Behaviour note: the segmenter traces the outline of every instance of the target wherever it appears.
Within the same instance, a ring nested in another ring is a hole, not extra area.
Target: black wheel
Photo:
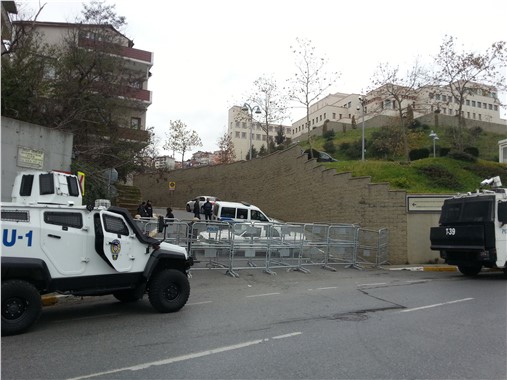
[[[173,269],[164,269],[154,274],[150,282],[148,293],[150,304],[158,311],[163,313],[179,311],[186,303],[190,294],[190,285],[187,276],[180,271]]]
[[[458,269],[463,275],[468,276],[474,276],[478,275],[482,268],[482,265],[478,264],[474,264],[476,265],[458,265]]]
[[[186,210],[187,212],[191,212],[191,209],[189,204],[186,204]]]
[[[1,297],[2,301],[1,312],[2,316],[1,325],[2,336],[18,334],[24,332],[28,329],[37,321],[41,314],[42,310],[42,304],[41,297],[37,289],[31,284],[25,281],[19,280],[9,280],[2,283],[2,293]]]
[[[114,297],[121,302],[126,303],[135,302],[143,298],[143,292],[138,290],[139,289],[128,289],[126,290],[121,290],[113,293]]]

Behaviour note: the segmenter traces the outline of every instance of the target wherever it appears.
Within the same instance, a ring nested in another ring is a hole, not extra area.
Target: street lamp
[[[430,134],[429,135],[433,140],[433,155],[434,159],[436,157],[435,142],[435,141],[439,139],[438,135],[432,130]]]
[[[364,113],[366,101],[366,99],[360,96],[358,99],[361,105],[362,125],[362,151],[361,158],[363,162],[365,158],[365,126]],[[357,110],[359,110],[359,106],[358,105]]]
[[[249,151],[249,160],[253,159],[252,158],[252,144],[253,124],[253,113],[260,114],[262,113],[259,107],[257,106],[251,107],[248,103],[244,103],[243,107],[240,109],[245,112],[249,112],[251,124],[250,122],[250,136],[249,140],[250,144]]]

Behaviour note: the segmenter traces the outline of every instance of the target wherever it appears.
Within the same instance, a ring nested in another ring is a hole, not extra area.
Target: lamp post
[[[259,107],[257,106],[251,106],[247,103],[244,103],[243,107],[241,109],[242,111],[247,112],[249,113],[250,119],[250,133],[249,144],[250,142],[249,149],[249,160],[253,159],[252,158],[252,144],[253,124],[253,113],[260,114],[262,113]]]
[[[435,158],[436,156],[435,141],[439,139],[438,135],[432,130],[430,134],[429,133],[429,137],[431,137],[433,141],[433,157]]]
[[[361,105],[362,125],[362,143],[361,160],[364,161],[365,157],[365,128],[364,111],[365,107],[366,99],[360,96],[358,99]],[[359,107],[356,109],[359,110]]]

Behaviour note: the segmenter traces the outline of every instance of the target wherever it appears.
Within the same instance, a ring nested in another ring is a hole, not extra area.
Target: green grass
[[[354,177],[369,176],[373,183],[389,183],[391,189],[405,190],[409,193],[434,193],[439,194],[475,191],[482,180],[499,175],[504,186],[507,186],[507,165],[498,163],[498,141],[505,137],[495,134],[483,132],[476,137],[474,146],[479,149],[479,159],[475,162],[466,161],[450,157],[432,157],[408,162],[399,156],[398,161],[391,161],[373,160],[368,158],[364,161],[358,160],[350,160],[338,149],[341,143],[346,142],[350,143],[361,139],[361,128],[345,132],[337,132],[333,141],[338,151],[333,156],[340,161],[335,163],[321,163],[327,167],[334,168],[339,172],[350,172]],[[411,149],[426,147],[432,152],[432,141],[424,130],[411,140],[412,144]],[[445,147],[451,146],[451,139],[444,126],[433,130],[439,135],[438,145]],[[324,139],[320,137],[311,143],[314,149],[323,150]],[[365,138],[368,139],[372,130],[365,130]],[[306,149],[309,144],[302,144]]]

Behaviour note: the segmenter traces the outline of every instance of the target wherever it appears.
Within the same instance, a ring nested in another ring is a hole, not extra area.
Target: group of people
[[[205,220],[211,220],[212,213],[213,207],[212,203],[207,199],[205,203],[202,206],[202,210],[205,216]],[[200,217],[201,211],[201,207],[200,203],[198,199],[195,199],[194,202],[193,213],[194,211],[194,217],[200,220],[202,218]]]
[[[141,202],[137,209],[137,214],[141,217],[153,217],[153,208],[150,200]],[[213,207],[212,203],[208,200],[202,205],[202,212],[205,216],[205,220],[212,220],[212,213]],[[195,198],[193,211],[194,217],[200,220],[201,210],[201,206],[199,200]],[[167,207],[166,212],[165,218],[173,219],[175,218],[171,207]]]
[[[153,208],[150,200],[146,200],[148,201],[144,201],[138,206],[137,210],[137,214],[141,217],[153,217]]]

